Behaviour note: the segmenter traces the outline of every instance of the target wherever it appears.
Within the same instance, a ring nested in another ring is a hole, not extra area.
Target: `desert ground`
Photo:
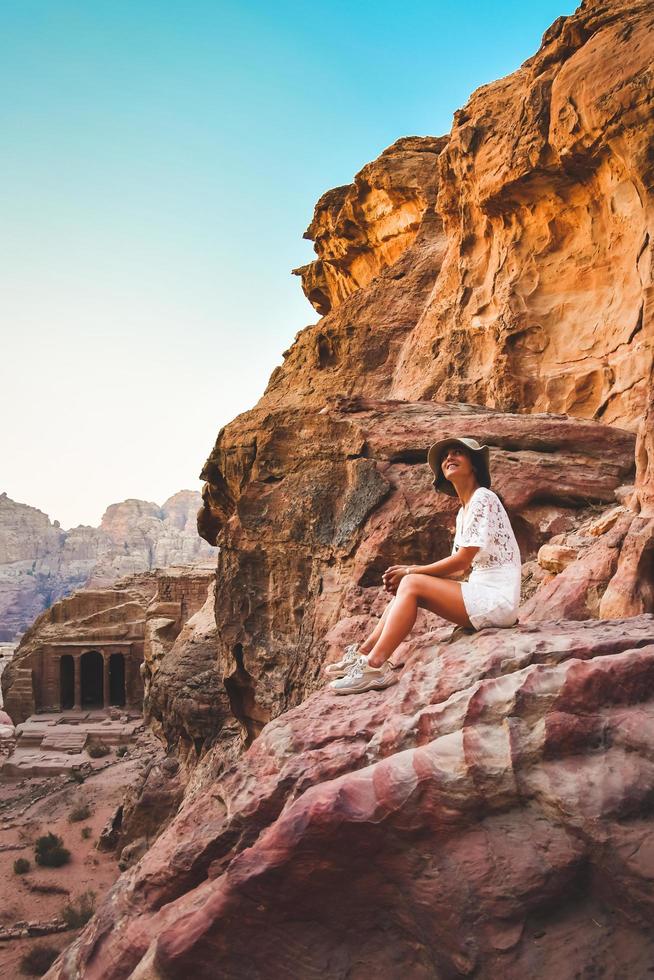
[[[117,853],[96,848],[100,834],[130,787],[140,781],[144,768],[152,754],[152,735],[146,731],[139,735],[123,756],[117,756],[115,746],[109,755],[86,764],[83,783],[68,773],[46,777],[16,778],[0,776],[0,876],[6,884],[0,897],[0,976],[8,980],[21,977],[21,958],[34,946],[49,945],[61,950],[72,941],[78,930],[66,928],[61,914],[68,902],[78,909],[80,897],[91,891],[94,903],[98,904],[120,873]],[[70,861],[60,867],[42,867],[35,862],[35,841],[49,832],[59,836],[71,854]],[[30,861],[30,870],[23,874],[14,873],[14,863],[19,857]],[[86,811],[86,807],[89,815],[72,821]]]

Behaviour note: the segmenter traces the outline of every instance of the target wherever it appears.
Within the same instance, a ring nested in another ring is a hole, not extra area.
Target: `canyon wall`
[[[98,528],[82,525],[66,531],[36,508],[13,501],[4,493],[0,494],[0,640],[12,640],[24,632],[37,616],[58,599],[85,585],[94,588],[105,588],[122,577],[177,563],[195,563],[212,560],[214,552],[197,534],[196,515],[201,502],[200,494],[193,491],[181,491],[170,498],[160,507],[153,503],[132,499],[108,506]]]
[[[651,295],[652,217],[651,208],[652,162],[650,150],[652,101],[651,4],[642,2],[583,3],[575,17],[559,18],[545,34],[540,50],[511,75],[477,89],[458,113],[448,138],[402,138],[357,175],[353,184],[322,196],[305,236],[315,240],[318,260],[299,270],[307,297],[325,317],[316,326],[301,333],[272,378],[264,403],[320,403],[328,393],[362,393],[378,397],[466,401],[506,410],[563,412],[635,429],[645,407],[654,341]]]

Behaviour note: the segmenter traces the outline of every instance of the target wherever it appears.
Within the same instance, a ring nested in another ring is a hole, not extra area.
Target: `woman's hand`
[[[407,566],[403,565],[392,565],[383,574],[382,579],[384,587],[386,591],[395,594],[401,580],[407,573]]]

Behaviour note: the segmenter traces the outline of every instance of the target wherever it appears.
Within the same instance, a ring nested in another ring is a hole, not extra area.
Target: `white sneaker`
[[[381,690],[395,683],[397,678],[389,663],[385,662],[380,668],[371,667],[368,663],[367,656],[359,655],[346,675],[338,680],[334,681],[329,685],[336,694],[341,695],[360,693],[371,690]]]
[[[359,643],[354,643],[347,646],[343,657],[340,661],[327,665],[324,669],[324,673],[333,678],[339,678],[345,676],[351,667],[361,654],[358,653]]]

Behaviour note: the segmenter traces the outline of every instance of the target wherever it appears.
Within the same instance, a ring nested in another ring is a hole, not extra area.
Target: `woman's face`
[[[476,480],[476,475],[470,454],[459,445],[455,445],[446,448],[441,458],[441,469],[445,477],[452,482],[458,482],[462,478],[469,477],[471,474]]]

